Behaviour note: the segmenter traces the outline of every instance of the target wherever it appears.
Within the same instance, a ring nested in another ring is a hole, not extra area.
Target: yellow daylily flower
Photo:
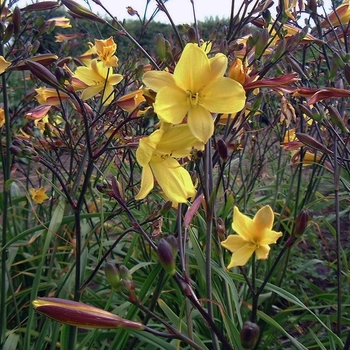
[[[95,43],[96,51],[98,55],[98,57],[103,63],[105,67],[117,67],[118,65],[118,58],[114,55],[116,51],[117,47],[117,45],[114,41],[113,37],[112,36],[107,39],[103,40],[101,40],[95,39]]]
[[[45,191],[45,187],[42,187],[36,190],[35,188],[33,188],[29,189],[30,194],[33,201],[39,204],[41,204],[46,200],[49,198],[46,194]]]
[[[112,101],[114,97],[113,86],[119,83],[123,78],[123,76],[119,74],[113,74],[112,68],[105,67],[102,62],[96,59],[90,60],[90,67],[84,67],[82,66],[77,68],[74,74],[74,76],[87,85],[88,87],[84,89],[81,96],[84,101],[102,92],[102,97],[103,105],[109,105]]]
[[[141,139],[136,154],[136,158],[138,162],[142,167],[141,186],[139,193],[135,196],[136,200],[145,198],[154,186],[154,176],[164,192],[166,197],[170,200],[177,203],[185,203],[189,197],[192,197],[196,192],[190,176],[188,172],[174,157],[181,158],[189,156],[192,148],[198,148],[203,149],[203,145],[193,136],[187,124],[183,124],[174,126],[162,123],[160,129],[155,131],[149,136]]]
[[[1,107],[0,110],[0,127],[2,127],[5,123],[5,116],[4,111]]]
[[[157,93],[154,105],[154,109],[160,119],[165,122],[175,124],[180,124],[187,114],[187,121],[190,129],[194,136],[204,143],[213,135],[214,129],[214,123],[212,113],[234,113],[239,111],[244,107],[246,98],[244,89],[241,84],[229,78],[223,76],[226,70],[228,61],[226,55],[219,53],[214,58],[209,59],[204,51],[196,44],[191,43],[186,45],[179,61],[176,66],[173,74],[163,71],[151,71],[144,74],[143,83]]]
[[[265,206],[256,213],[253,219],[241,213],[237,207],[234,207],[234,216],[232,226],[237,235],[229,235],[225,241],[221,242],[221,245],[233,253],[228,268],[229,269],[236,266],[244,266],[255,252],[257,259],[267,259],[270,249],[269,245],[275,243],[282,236],[282,232],[277,232],[272,230],[274,218],[274,214],[270,206]]]
[[[0,74],[2,74],[11,64],[10,62],[6,61],[4,57],[2,56],[0,56]]]

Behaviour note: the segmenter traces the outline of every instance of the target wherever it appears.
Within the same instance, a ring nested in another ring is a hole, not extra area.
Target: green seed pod
[[[107,263],[105,267],[105,275],[107,279],[107,280],[111,286],[113,288],[116,290],[120,290],[121,286],[121,279],[119,271],[115,264],[111,263]]]

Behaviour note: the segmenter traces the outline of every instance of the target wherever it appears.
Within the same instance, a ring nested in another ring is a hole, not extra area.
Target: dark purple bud
[[[248,321],[246,321],[243,325],[241,332],[240,331],[241,344],[244,349],[251,349],[255,344],[258,338],[260,333],[260,329],[258,325],[255,323]]]

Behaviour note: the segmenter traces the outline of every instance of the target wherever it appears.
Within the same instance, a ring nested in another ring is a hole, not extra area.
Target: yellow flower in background
[[[4,57],[2,56],[0,56],[0,74],[2,74],[11,64],[10,62],[6,61]]]
[[[1,107],[0,110],[0,127],[2,127],[5,123],[5,116],[4,111]]]
[[[233,253],[228,268],[229,269],[236,266],[244,266],[255,252],[257,259],[267,259],[270,249],[269,245],[275,243],[282,234],[281,232],[277,232],[272,230],[274,218],[274,213],[270,206],[265,206],[256,213],[253,219],[241,213],[237,207],[234,207],[234,214],[232,226],[237,235],[229,235],[225,241],[221,242],[221,245]]]
[[[187,44],[176,67],[173,74],[163,71],[151,71],[144,74],[143,81],[146,86],[157,92],[157,94],[154,105],[154,109],[160,119],[165,122],[175,124],[180,124],[187,115],[187,122],[191,131],[195,137],[204,143],[213,135],[214,129],[214,123],[212,113],[234,113],[239,111],[244,107],[246,98],[244,89],[239,83],[229,78],[223,76],[227,67],[227,57],[222,54],[218,54],[214,57],[209,59],[204,51],[195,44]]]
[[[102,92],[102,99],[103,105],[109,105],[112,101],[114,97],[114,92],[113,86],[119,83],[123,78],[123,76],[119,74],[113,74],[112,68],[105,67],[102,61],[98,61],[97,59],[90,60],[90,67],[78,67],[75,72],[74,76],[88,86],[83,90],[81,98],[84,100],[86,100]]]
[[[57,27],[66,28],[70,28],[72,27],[70,23],[70,19],[66,17],[62,16],[63,17],[58,17],[52,18],[46,21],[46,22],[49,26],[54,20],[56,28]]]
[[[33,201],[39,204],[41,204],[46,200],[49,198],[46,194],[45,191],[45,187],[42,187],[36,190],[35,188],[33,188],[29,189],[30,194]]]
[[[335,27],[337,26],[344,25],[348,25],[348,24],[350,20],[350,2],[349,0],[345,0],[344,2],[328,15],[328,18],[321,22],[321,26],[325,28],[327,28],[331,25]]]
[[[117,46],[112,36],[110,38],[103,40],[101,40],[95,39],[96,54],[97,52],[98,57],[103,63],[105,67],[117,67],[118,65],[118,58],[114,55],[117,49]]]
[[[203,145],[192,135],[187,124],[174,126],[162,123],[161,129],[155,131],[151,135],[140,140],[139,147],[136,152],[136,158],[138,162],[142,167],[141,186],[139,193],[134,197],[137,199],[144,199],[154,187],[154,177],[168,199],[177,203],[185,203],[189,197],[192,197],[196,192],[190,176],[188,172],[174,157],[181,158],[190,156],[192,148],[203,148]]]
[[[36,93],[35,98],[37,99],[38,103],[42,105],[53,106],[59,105],[62,102],[68,100],[68,95],[62,92],[58,93],[59,92],[55,89],[51,88],[45,88],[42,87],[35,89]]]

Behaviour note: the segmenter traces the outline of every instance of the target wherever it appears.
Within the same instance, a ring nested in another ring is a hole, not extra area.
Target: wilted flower
[[[325,28],[329,27],[331,25],[330,24],[335,27],[335,26],[344,25],[348,25],[348,24],[350,20],[350,2],[349,0],[345,0],[344,2],[328,15],[328,18],[321,22],[321,26]]]
[[[139,147],[136,152],[136,158],[139,164],[143,167],[141,181],[141,187],[139,192],[134,198],[141,199],[145,198],[154,186],[154,176],[164,192],[166,197],[173,202],[180,203],[185,203],[189,197],[192,197],[196,192],[190,176],[188,172],[174,157],[181,158],[189,156],[192,148],[203,148],[203,145],[192,135],[187,124],[172,126],[169,124],[162,123],[161,129],[155,131],[151,135],[140,140]]]
[[[145,98],[143,94],[143,89],[140,89],[133,92],[127,94],[121,97],[117,100],[117,105],[124,110],[130,113],[136,109],[139,105],[141,102],[145,101]]]
[[[46,194],[45,191],[45,187],[42,187],[38,189],[33,188],[29,189],[30,194],[33,201],[39,204],[41,204],[46,200],[49,198]]]
[[[56,42],[63,42],[68,41],[79,38],[84,37],[84,34],[79,33],[69,34],[60,34],[60,33],[55,36],[56,40]]]
[[[214,132],[214,123],[212,113],[234,113],[239,111],[244,107],[246,98],[244,89],[239,83],[229,78],[223,76],[227,67],[227,57],[222,54],[218,54],[213,58],[209,59],[204,51],[195,44],[190,44],[186,45],[179,61],[176,66],[173,74],[163,71],[156,71],[146,72],[143,78],[143,82],[150,88],[157,92],[154,109],[160,119],[165,122],[175,124],[180,124],[187,114],[187,122],[191,131],[195,137],[205,144]]]
[[[265,206],[257,212],[253,219],[241,213],[235,205],[232,227],[235,232],[237,232],[237,235],[229,235],[225,241],[221,242],[221,245],[233,253],[228,268],[229,269],[236,266],[242,266],[246,264],[251,256],[255,253],[258,260],[259,259],[267,259],[270,249],[269,245],[275,243],[282,236],[282,232],[277,232],[272,230],[274,218],[274,213],[270,206]]]

